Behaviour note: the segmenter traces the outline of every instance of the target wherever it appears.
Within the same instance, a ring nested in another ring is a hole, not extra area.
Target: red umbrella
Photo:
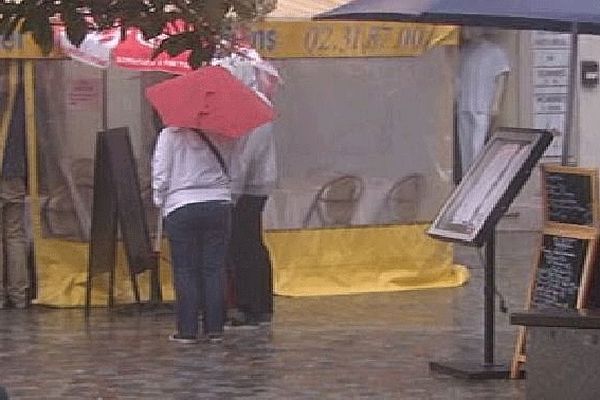
[[[206,66],[188,74],[171,79],[150,87],[146,91],[147,98],[160,115],[165,125],[201,129],[209,133],[216,133],[231,137],[239,137],[272,120],[275,115],[273,109],[250,89],[224,68],[213,66]]]

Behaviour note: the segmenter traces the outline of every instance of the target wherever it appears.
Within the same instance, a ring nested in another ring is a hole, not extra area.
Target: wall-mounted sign
[[[534,83],[536,87],[547,87],[562,86],[566,87],[568,84],[568,67],[561,67],[557,68],[536,68],[534,71]]]
[[[435,46],[442,45],[458,45],[458,31],[456,27],[421,24],[388,22],[334,21],[267,21],[253,26],[252,31],[253,46],[263,57],[272,58],[336,57],[387,57],[416,56]]]
[[[101,107],[102,87],[102,79],[74,79],[69,82],[69,89],[67,92],[67,104],[70,110],[85,111],[93,111]]]
[[[562,134],[564,128],[569,70],[570,43],[568,34],[538,31],[531,34],[532,54],[534,60],[533,71],[534,88],[533,93],[533,113],[534,127],[540,129],[551,129],[557,132],[545,155],[554,157],[562,155]]]

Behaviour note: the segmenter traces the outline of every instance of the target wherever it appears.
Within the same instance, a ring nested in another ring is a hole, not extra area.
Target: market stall
[[[280,183],[270,199],[265,215],[268,241],[274,263],[275,293],[286,295],[315,295],[415,289],[462,285],[469,277],[465,269],[453,265],[451,246],[431,240],[423,233],[451,187],[453,74],[455,62],[456,31],[450,28],[396,24],[351,24],[296,22],[268,21],[254,27],[255,46],[278,67],[284,83],[274,101],[280,115],[276,123]],[[96,133],[106,127],[129,126],[150,232],[155,232],[156,211],[150,203],[149,162],[158,123],[143,96],[144,88],[169,76],[163,73],[131,71],[110,65],[105,75],[102,70],[69,59],[35,64],[35,91],[33,85],[33,64],[27,72],[28,96],[30,180],[39,181],[39,190],[31,184],[38,277],[38,303],[53,305],[81,305],[84,300],[92,191],[93,162]],[[123,255],[119,254],[117,301],[127,302],[133,300]],[[166,245],[161,267],[165,300],[172,298]],[[97,277],[95,303],[105,305],[105,278]],[[345,181],[338,178],[347,176],[358,179]]]

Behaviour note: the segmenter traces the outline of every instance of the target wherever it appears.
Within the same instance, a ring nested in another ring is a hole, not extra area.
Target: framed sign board
[[[479,247],[485,242],[486,238],[530,176],[532,170],[552,140],[552,133],[547,130],[507,128],[499,128],[485,146],[439,213],[428,231],[429,235],[439,239],[459,242]]]
[[[544,220],[545,225],[560,228],[593,228],[598,226],[599,211],[598,206],[598,173],[597,169],[549,165],[542,165],[542,185]]]
[[[583,228],[563,230],[559,228],[546,227],[543,232],[536,257],[526,303],[526,309],[544,309],[553,308],[576,309],[594,307],[594,301],[598,296],[594,293],[597,288],[598,271],[597,260],[597,248],[598,234],[593,230]],[[511,378],[515,379],[521,376],[521,371],[526,360],[526,328],[520,326],[511,367]]]

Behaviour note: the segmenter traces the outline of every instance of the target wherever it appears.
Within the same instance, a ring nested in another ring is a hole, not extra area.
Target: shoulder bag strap
[[[197,129],[193,129],[201,138],[209,148],[214,155],[221,167],[221,168],[226,176],[229,177],[229,173],[228,168],[222,155],[219,151],[216,146],[206,135],[204,131]]]

